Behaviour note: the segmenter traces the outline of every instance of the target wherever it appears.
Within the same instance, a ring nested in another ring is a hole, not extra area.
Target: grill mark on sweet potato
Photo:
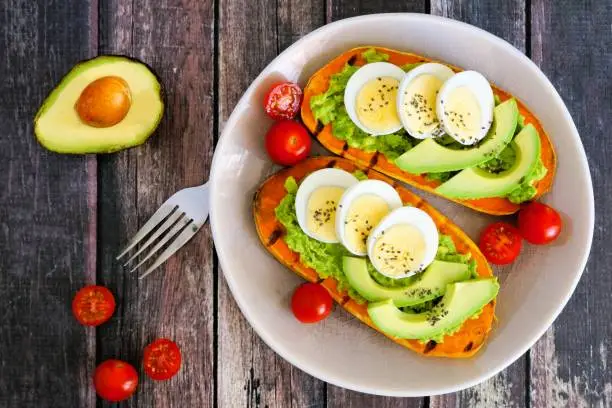
[[[464,352],[468,352],[472,350],[473,346],[473,342],[471,340],[464,349]]]
[[[324,167],[329,168],[333,168],[337,163],[337,161],[336,160],[332,160]]]
[[[281,238],[284,233],[283,229],[277,227],[271,234],[269,237],[267,242],[267,246],[271,246],[275,244],[278,240],[280,238]]]
[[[354,56],[351,56],[347,62],[347,64],[352,66],[353,65],[354,65],[357,59],[357,55],[352,55]]]
[[[377,151],[372,157],[370,160],[369,165],[370,168],[375,167],[378,161],[378,157],[379,153]]]
[[[430,352],[437,346],[437,342],[433,340],[430,340],[425,346],[423,353],[426,354]]]
[[[316,138],[323,129],[324,129],[324,125],[319,121],[317,121],[315,129],[313,133],[313,134]]]
[[[349,147],[348,143],[346,142],[345,142],[342,148],[343,153],[344,152],[348,151]]]

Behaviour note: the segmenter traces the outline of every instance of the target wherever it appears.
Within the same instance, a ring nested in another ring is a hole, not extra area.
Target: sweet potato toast
[[[335,157],[313,157],[302,162],[293,167],[283,169],[266,180],[260,187],[255,195],[253,203],[253,214],[257,232],[263,245],[277,260],[307,281],[321,283],[336,301],[357,318],[372,328],[376,329],[367,312],[367,305],[358,303],[351,299],[347,293],[338,290],[337,282],[334,278],[320,279],[316,271],[301,263],[299,254],[291,250],[283,239],[285,231],[283,226],[276,217],[275,210],[286,194],[284,186],[285,180],[290,176],[294,177],[298,183],[311,172],[324,168],[335,167],[351,172],[362,170],[368,178],[382,180],[393,186],[398,192],[403,202],[415,206],[428,213],[435,222],[440,233],[451,236],[459,252],[470,253],[477,264],[477,273],[483,277],[492,276],[492,270],[477,246],[462,230],[422,199],[386,176],[374,170],[370,167],[360,166],[349,160]],[[485,306],[477,318],[467,320],[458,331],[451,335],[445,336],[442,344],[431,341],[425,344],[415,340],[407,340],[387,336],[397,343],[422,355],[458,358],[471,357],[481,348],[492,326],[494,318],[495,300]]]
[[[324,126],[316,120],[310,107],[310,101],[313,96],[321,94],[327,90],[331,76],[341,71],[347,63],[358,66],[365,64],[362,53],[367,50],[373,48],[378,52],[389,55],[389,62],[399,65],[421,62],[430,62],[428,58],[381,47],[358,47],[350,50],[342,54],[330,62],[314,74],[308,82],[304,90],[304,98],[301,109],[301,117],[304,124],[315,136],[323,146],[333,153],[348,159],[362,166],[370,167],[391,177],[409,184],[426,191],[436,194],[435,188],[441,184],[439,181],[428,179],[422,175],[411,174],[402,170],[382,154],[375,152],[368,152],[350,147],[346,142],[334,137],[331,123]],[[541,158],[544,165],[548,169],[546,176],[535,184],[537,191],[536,198],[544,194],[551,188],[556,168],[556,158],[553,146],[548,136],[535,116],[517,99],[519,111],[525,118],[525,123],[532,123],[536,128],[541,138]],[[481,212],[496,215],[512,214],[520,208],[520,204],[514,204],[504,197],[463,200],[446,198]],[[492,85],[494,93],[503,101],[511,97],[508,93]],[[452,70],[459,71],[459,69],[451,66]]]

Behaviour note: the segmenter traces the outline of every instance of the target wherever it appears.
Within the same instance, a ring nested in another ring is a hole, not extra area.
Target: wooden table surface
[[[0,0],[0,407],[91,407],[108,405],[97,399],[90,381],[95,364],[113,356],[139,365],[143,346],[159,335],[173,338],[182,346],[185,362],[180,374],[169,382],[155,383],[143,378],[138,393],[123,406],[160,407],[601,407],[612,407],[612,325],[610,321],[612,278],[610,240],[612,199],[611,117],[612,109],[612,2],[572,0],[400,0]],[[120,247],[173,191],[205,181],[219,132],[244,90],[269,61],[297,39],[325,23],[361,14],[402,11],[430,13],[469,22],[504,38],[533,59],[555,84],[573,116],[589,158],[595,191],[597,212],[593,252],[576,292],[558,320],[528,353],[490,381],[459,393],[427,398],[397,399],[365,395],[326,384],[287,364],[260,340],[238,310],[218,266],[208,225],[152,278],[140,281],[125,272],[114,258]],[[77,61],[105,53],[127,54],[149,63],[165,84],[167,110],[158,132],[143,146],[108,156],[69,156],[50,153],[39,146],[32,135],[32,119],[40,103],[57,82]],[[76,323],[69,308],[72,296],[83,284],[96,282],[109,287],[116,295],[119,305],[111,322],[97,329],[86,329]]]

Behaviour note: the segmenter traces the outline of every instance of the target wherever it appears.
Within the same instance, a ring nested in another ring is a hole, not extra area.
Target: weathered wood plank
[[[33,135],[32,120],[40,104],[65,73],[78,61],[92,56],[91,37],[90,13],[96,6],[96,1],[84,1],[74,4],[53,0],[34,2],[23,0],[8,0],[0,3],[0,119],[3,129],[0,139],[0,253],[0,407],[37,407],[42,405],[58,407],[93,406],[95,398],[90,382],[95,356],[95,332],[79,325],[72,316],[70,305],[75,292],[95,277],[95,270],[89,270],[89,259],[95,262],[95,246],[91,247],[90,232],[95,235],[95,210],[88,210],[88,196],[95,195],[95,183],[88,187],[88,173],[91,169],[95,178],[95,159],[64,156],[48,152],[38,145]]]
[[[213,150],[213,66],[213,1],[185,0],[176,3],[141,0],[127,2],[117,1],[104,2],[101,12],[102,52],[124,53],[143,60],[160,76],[165,91],[166,113],[157,133],[143,146],[102,159],[100,165],[100,249],[99,280],[116,291],[119,306],[114,320],[99,330],[99,360],[120,356],[140,368],[141,349],[155,337],[169,337],[179,344],[185,357],[183,366],[177,377],[167,382],[153,382],[142,375],[139,390],[127,405],[171,407],[195,406],[200,407],[213,406],[215,388],[213,379],[214,367],[213,333],[214,283],[212,242],[208,225],[152,276],[142,281],[127,273],[114,258],[121,246],[153,213],[170,195],[181,188],[201,184],[207,177]]]
[[[219,276],[218,321],[218,403],[220,407],[324,407],[325,384],[294,367],[273,352],[253,331],[239,310],[220,271]],[[323,23],[324,11],[322,0],[278,2],[262,0],[250,2],[235,0],[220,1],[219,58],[219,116],[221,122],[227,120],[234,106],[248,86],[270,60],[295,40]]]
[[[506,40],[522,51],[526,52],[526,24],[525,1],[501,2],[490,0],[469,1],[431,0],[431,13],[463,21],[484,29]],[[523,407],[526,399],[526,380],[527,364],[526,357],[524,356],[508,368],[484,383],[461,392],[439,396],[431,397],[430,407],[455,407],[459,406],[480,407]]]
[[[423,0],[409,0],[405,1],[383,0],[327,0],[331,11],[330,15],[331,21],[367,14],[379,13],[402,12],[427,12],[427,1]]]
[[[574,295],[555,324],[531,350],[531,407],[612,407],[612,326],[608,317],[612,302],[609,291],[612,286],[612,276],[609,271],[612,258],[608,243],[612,224],[612,218],[607,210],[612,207],[612,185],[610,178],[612,167],[609,151],[610,108],[612,104],[610,65],[612,58],[610,23],[612,19],[612,2],[577,2],[569,0],[532,0],[531,5],[531,47],[534,60],[549,77],[563,98],[576,123],[588,156],[594,186],[597,216],[590,261]]]
[[[385,12],[426,12],[427,5],[425,0],[397,1],[377,1],[373,0],[369,1],[359,0],[328,0],[330,13],[328,17],[333,21],[349,17],[366,14]],[[402,399],[369,395],[356,392],[331,385],[327,386],[327,406],[340,408],[349,407],[421,407],[425,406],[425,399],[421,398],[402,398]]]

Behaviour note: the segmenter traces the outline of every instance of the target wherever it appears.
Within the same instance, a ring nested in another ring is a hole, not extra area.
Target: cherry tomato
[[[154,380],[166,380],[172,377],[179,371],[181,364],[181,353],[179,348],[176,343],[168,339],[163,338],[159,338],[147,346],[144,350],[143,364],[145,373]]]
[[[297,288],[292,297],[291,304],[292,310],[296,318],[303,323],[314,323],[322,320],[330,314],[332,307],[333,301],[330,295],[325,288],[318,284],[312,283],[304,283]]]
[[[483,232],[480,238],[479,247],[489,262],[499,265],[504,265],[513,262],[519,254],[522,246],[522,239],[519,231],[516,227],[504,222],[497,222],[488,226]]]
[[[97,395],[106,400],[115,402],[124,400],[130,397],[136,389],[138,384],[138,375],[136,369],[130,364],[120,360],[111,359],[104,362],[97,366],[94,375],[94,383]]]
[[[524,239],[533,244],[547,244],[555,240],[560,234],[562,227],[562,221],[559,213],[552,208],[544,204],[537,202],[531,202],[522,208],[519,213],[518,220],[519,229]]]
[[[97,326],[109,320],[115,309],[115,300],[110,290],[102,286],[90,285],[79,290],[75,296],[72,303],[72,310],[75,317],[81,324],[88,326]]]
[[[301,88],[297,84],[289,82],[280,83],[274,84],[267,93],[264,99],[264,108],[269,117],[275,120],[292,119],[298,114],[302,100],[303,94]]]
[[[269,156],[275,163],[287,166],[293,165],[305,159],[310,152],[311,146],[311,139],[306,129],[300,124],[294,121],[288,120],[284,120],[273,124],[266,135],[265,145]]]

